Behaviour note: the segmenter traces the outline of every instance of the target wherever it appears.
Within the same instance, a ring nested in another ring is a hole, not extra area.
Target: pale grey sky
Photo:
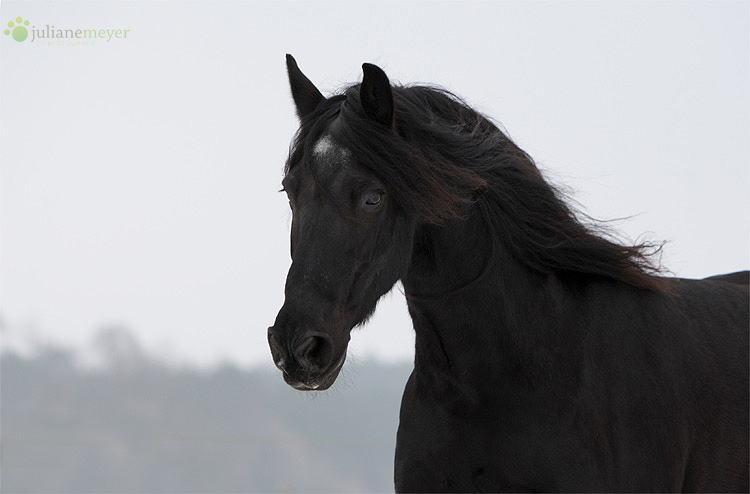
[[[130,29],[128,39],[97,40],[95,46],[45,45],[0,34],[0,311],[5,345],[50,341],[85,348],[99,327],[116,324],[132,329],[148,349],[172,360],[210,364],[221,360],[272,366],[265,334],[283,300],[283,283],[289,263],[287,200],[276,192],[296,121],[286,79],[284,53],[294,53],[302,69],[326,95],[359,78],[363,61],[379,64],[395,82],[433,82],[450,89],[499,122],[556,183],[569,186],[586,211],[599,218],[632,216],[617,229],[632,238],[667,239],[664,262],[677,276],[695,277],[748,268],[750,247],[750,8],[747,2],[509,2],[403,3],[337,2],[82,2],[2,1],[0,8],[2,25],[20,16],[38,29]],[[402,294],[395,290],[380,304],[376,317],[353,337],[351,352],[355,357],[411,358],[413,337]]]

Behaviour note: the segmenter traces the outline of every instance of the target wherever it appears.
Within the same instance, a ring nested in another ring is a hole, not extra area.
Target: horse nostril
[[[274,362],[277,367],[284,372],[286,372],[287,357],[286,353],[275,337],[272,332],[274,328],[268,327],[268,338],[269,344]]]
[[[320,372],[326,369],[331,363],[333,356],[333,343],[330,337],[324,333],[315,333],[304,338],[294,351],[295,357],[300,366],[309,372]]]

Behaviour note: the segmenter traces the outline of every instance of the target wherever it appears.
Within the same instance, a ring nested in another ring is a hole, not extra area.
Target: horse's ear
[[[377,66],[365,62],[362,66],[364,75],[360,90],[360,100],[365,113],[371,118],[381,124],[389,126],[393,126],[394,110],[394,106],[391,86],[389,80],[384,71]]]
[[[286,59],[288,75],[292,94],[296,107],[298,117],[302,118],[312,112],[321,101],[325,99],[324,97],[311,81],[301,72],[294,58],[290,54],[286,54]]]

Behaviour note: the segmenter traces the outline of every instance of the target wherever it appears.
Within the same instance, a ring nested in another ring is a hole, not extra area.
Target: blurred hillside
[[[393,457],[400,399],[411,366],[348,362],[339,381],[331,390],[318,394],[296,392],[284,383],[279,373],[262,370],[249,371],[230,366],[207,370],[168,367],[145,354],[129,333],[120,329],[101,332],[99,340],[104,362],[96,368],[79,366],[75,354],[62,348],[46,348],[26,356],[6,351],[1,355],[0,400],[2,453],[0,477],[2,492],[392,492]]]

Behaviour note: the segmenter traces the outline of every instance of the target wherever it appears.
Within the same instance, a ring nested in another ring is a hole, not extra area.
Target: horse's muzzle
[[[268,339],[274,363],[283,373],[285,381],[291,386],[300,390],[323,390],[328,388],[332,385],[339,373],[346,357],[345,350],[334,363],[334,344],[332,338],[326,333],[313,331],[305,333],[301,336],[293,339],[293,343],[289,345],[282,344],[283,339],[273,327],[268,327]]]

